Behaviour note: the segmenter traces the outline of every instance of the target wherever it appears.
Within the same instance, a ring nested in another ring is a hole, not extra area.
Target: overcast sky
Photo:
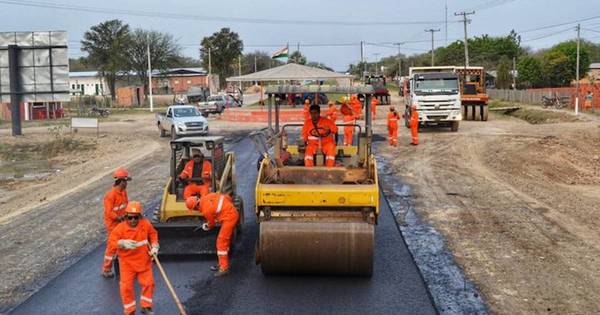
[[[229,0],[213,1],[191,0],[105,0],[101,1],[67,0],[17,0],[0,0],[0,31],[67,30],[69,35],[70,57],[84,56],[79,49],[83,33],[93,25],[109,19],[119,18],[131,26],[172,33],[184,49],[185,55],[197,58],[200,40],[225,26],[240,34],[245,46],[244,52],[259,50],[271,53],[289,42],[292,53],[300,42],[300,51],[312,61],[322,62],[338,71],[346,71],[348,64],[357,62],[360,58],[360,41],[379,43],[409,42],[402,45],[402,53],[409,54],[425,52],[431,47],[430,34],[423,30],[433,28],[442,30],[436,33],[436,46],[445,45],[445,4],[448,8],[448,43],[463,37],[463,26],[453,14],[458,11],[475,10],[476,14],[471,16],[472,22],[468,27],[469,37],[485,34],[496,35],[506,35],[512,29],[522,31],[589,18],[594,18],[583,22],[582,37],[600,43],[600,0],[410,0],[389,0],[367,1],[345,0],[304,0],[300,1],[262,0]],[[550,46],[556,43],[576,36],[574,24],[568,24],[557,27],[522,33],[523,44],[536,49]],[[171,14],[191,16],[186,19],[129,15],[116,12],[89,12],[40,7],[49,3],[70,7],[113,10],[157,13],[162,16]],[[389,44],[382,44],[388,47],[365,45],[365,57],[370,61],[397,53],[397,48]],[[414,21],[427,22],[423,24],[363,25],[340,25],[336,22],[361,22],[401,23]],[[276,20],[308,21],[305,23],[290,24],[282,23],[256,23],[257,19]],[[206,16],[236,18],[223,20],[216,19],[206,20]],[[331,21],[333,25],[314,24],[310,21]],[[252,23],[240,22],[238,18],[250,18]],[[35,6],[20,6],[11,3],[27,3]],[[319,46],[342,44],[348,46]]]

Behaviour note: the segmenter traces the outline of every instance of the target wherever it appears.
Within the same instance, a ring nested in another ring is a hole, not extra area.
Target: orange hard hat
[[[116,179],[120,179],[131,180],[131,179],[128,172],[125,168],[119,167],[113,174],[113,178]]]
[[[190,210],[194,210],[197,206],[199,203],[199,198],[195,196],[191,196],[185,200],[185,204],[188,209]]]
[[[125,210],[126,213],[142,214],[142,206],[140,202],[136,201],[133,201],[129,202]]]

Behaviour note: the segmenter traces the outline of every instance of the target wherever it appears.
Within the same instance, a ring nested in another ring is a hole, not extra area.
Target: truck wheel
[[[172,140],[176,140],[178,137],[176,133],[175,129],[172,125],[171,130],[171,138]]]
[[[459,121],[453,121],[451,124],[451,131],[453,132],[457,132],[459,128]]]
[[[239,220],[237,225],[236,228],[237,233],[240,234],[243,232],[244,226],[245,225],[244,218],[245,218],[243,204],[243,200],[239,195],[235,195],[233,199],[234,206],[235,206],[238,211],[239,215]]]
[[[488,105],[482,105],[483,110],[482,113],[482,121],[487,121],[488,119],[489,112],[489,108]]]
[[[166,136],[166,132],[165,131],[160,124],[159,122],[158,127],[160,133],[159,135],[161,138]]]

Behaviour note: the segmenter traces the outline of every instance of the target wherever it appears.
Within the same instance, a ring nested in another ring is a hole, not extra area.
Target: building
[[[600,82],[600,63],[591,63],[589,67],[588,77],[591,82]]]
[[[154,94],[182,94],[187,92],[192,87],[207,87],[209,86],[207,74],[205,70],[201,68],[176,68],[170,69],[161,72],[157,70],[153,71],[153,88],[152,90]]]
[[[97,71],[85,71],[81,72],[69,72],[69,78],[71,91],[71,95],[84,95],[93,96],[110,95],[110,92],[106,83],[106,80],[102,77],[101,77]]]

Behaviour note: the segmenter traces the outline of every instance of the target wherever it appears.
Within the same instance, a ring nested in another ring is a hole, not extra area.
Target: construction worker
[[[338,114],[338,110],[333,101],[329,101],[328,104],[329,107],[326,113],[326,118],[328,118],[330,120],[335,123],[337,119]]]
[[[337,127],[334,122],[324,117],[320,117],[320,108],[317,104],[310,107],[310,112],[311,118],[305,121],[301,134],[306,145],[304,162],[306,167],[310,167],[314,166],[314,156],[318,151],[322,151],[325,156],[325,165],[330,167],[335,165],[336,144],[335,135],[338,131]]]
[[[343,117],[344,128],[344,135],[343,144],[346,146],[352,145],[353,141],[353,137],[354,127],[356,117],[352,109],[348,103],[347,98],[343,97],[342,100],[342,105],[339,111],[342,113]]]
[[[362,104],[357,95],[353,95],[351,96],[350,105],[354,113],[355,119],[360,119],[362,116]]]
[[[379,102],[376,97],[373,96],[371,99],[371,106],[372,120],[375,120],[376,118],[377,110],[377,106],[379,103]]]
[[[203,196],[209,193],[211,181],[212,165],[210,161],[204,159],[203,153],[198,149],[191,149],[192,159],[186,163],[182,172],[180,173],[179,178],[184,181],[194,178],[200,178],[203,180],[194,180],[189,182],[184,189],[184,199],[186,199],[193,195],[199,196]]]
[[[103,201],[104,207],[104,222],[108,237],[112,231],[124,218],[126,209],[128,202],[128,198],[126,189],[128,183],[131,179],[127,170],[123,168],[118,168],[113,174],[114,183],[112,189],[106,193]],[[114,277],[114,273],[112,271],[114,256],[105,256],[103,261],[102,274],[105,278],[110,278]]]
[[[417,110],[416,105],[412,105],[411,108],[411,114],[409,124],[411,130],[411,134],[412,138],[411,145],[418,145],[419,141],[418,139],[418,135],[419,119]]]
[[[394,106],[390,106],[389,112],[387,118],[387,124],[389,139],[389,144],[392,146],[397,146],[397,137],[398,125],[399,115],[395,110]]]
[[[306,98],[304,102],[304,106],[303,110],[304,118],[305,121],[309,119],[310,119],[310,109],[311,103],[310,99]]]
[[[159,249],[158,236],[157,232],[149,221],[142,217],[142,207],[140,202],[133,201],[128,204],[126,211],[125,221],[118,224],[109,236],[108,246],[105,255],[111,257],[116,253],[120,261],[120,292],[125,315],[134,314],[136,310],[136,301],[134,287],[134,281],[136,277],[141,288],[141,293],[140,302],[143,314],[153,314],[152,310],[154,285],[151,257],[157,254]]]
[[[212,266],[211,270],[215,271],[215,276],[222,276],[230,273],[228,254],[231,242],[231,238],[238,222],[239,218],[239,214],[232,201],[230,196],[226,194],[216,193],[210,193],[199,200],[195,195],[186,200],[186,207],[191,210],[199,210],[207,221],[201,225],[204,231],[208,231],[215,227],[215,222],[221,223],[221,227],[218,234],[216,244],[218,260],[218,266]]]

